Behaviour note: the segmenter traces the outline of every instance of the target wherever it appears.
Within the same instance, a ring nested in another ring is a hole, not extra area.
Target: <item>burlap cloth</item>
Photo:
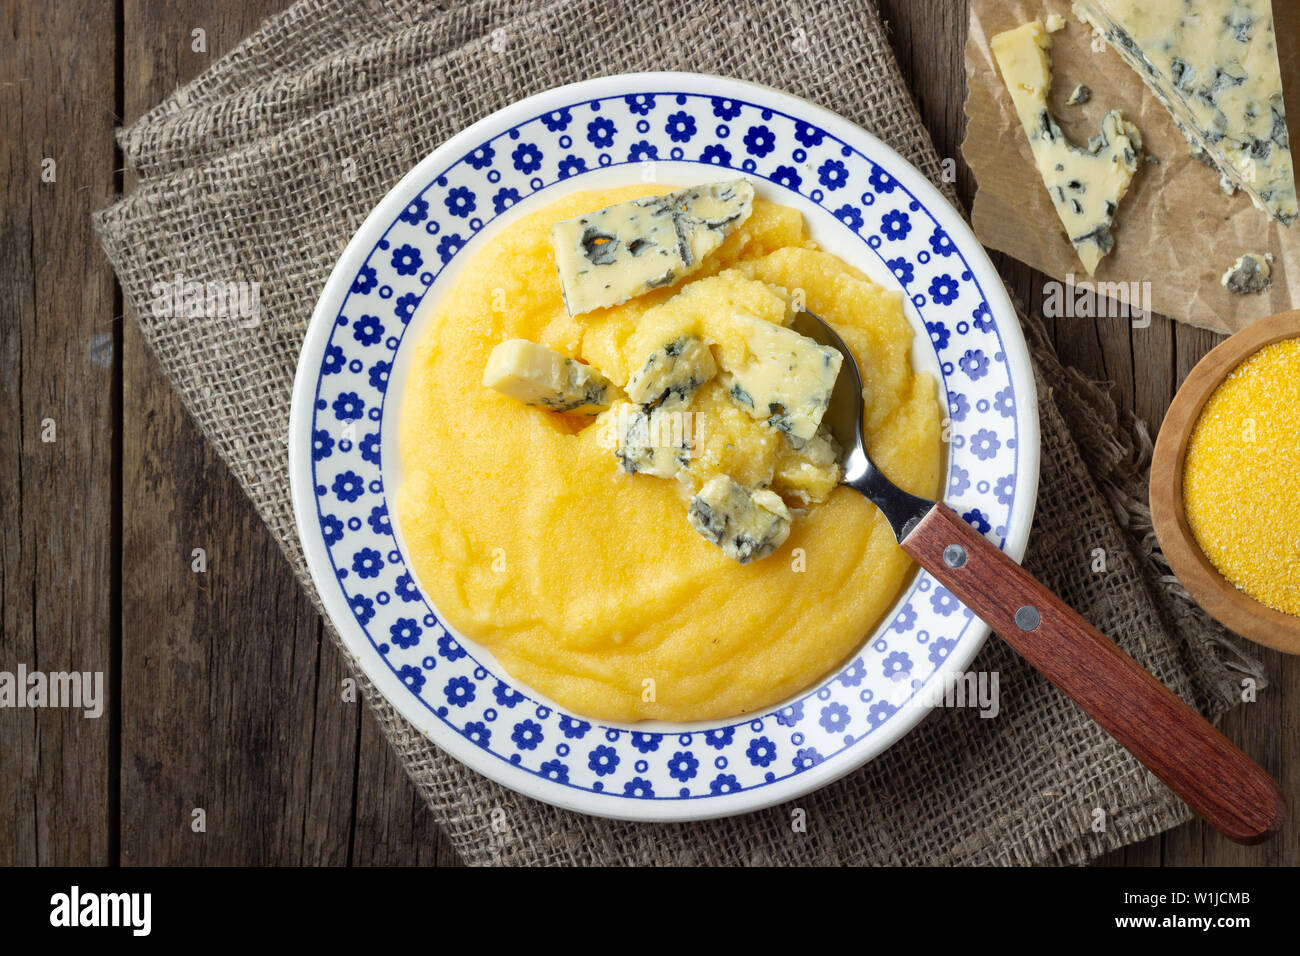
[[[118,135],[139,185],[95,218],[131,311],[188,408],[239,480],[314,599],[291,512],[286,450],[291,384],[306,322],[330,269],[364,216],[402,175],[455,131],[524,95],[594,75],[657,69],[692,70],[763,82],[829,107],[883,138],[955,200],[891,52],[874,4],[866,0],[695,1],[689,5],[661,0],[480,0],[450,7],[399,0],[299,0],[202,75]],[[359,676],[366,698],[422,795],[467,863],[840,863],[915,864],[1079,862],[1171,827],[1191,816],[1184,805],[998,640],[990,640],[973,667],[1001,673],[1001,713],[988,720],[967,709],[939,709],[890,751],[840,782],[784,806],[732,819],[675,825],[629,824],[585,817],[522,798],[468,770],[436,749]],[[1027,566],[1196,708],[1216,719],[1235,702],[1240,672],[1260,670],[1181,594],[1155,551],[1144,507],[1145,433],[1079,374],[1061,367],[1038,323],[1024,322],[1037,364],[1042,424],[1041,492]],[[245,330],[235,320],[170,318],[153,315],[151,286],[180,272],[187,280],[260,281],[262,324]],[[791,826],[794,805],[806,813],[806,833]],[[1105,549],[1106,572],[1091,569],[1097,548]]]

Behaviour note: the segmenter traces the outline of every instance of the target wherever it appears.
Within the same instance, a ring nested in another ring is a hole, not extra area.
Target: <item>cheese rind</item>
[[[1271,254],[1261,254],[1247,253],[1237,259],[1221,278],[1221,284],[1231,292],[1238,294],[1252,294],[1261,292],[1267,289],[1271,283],[1271,265],[1273,258]]]
[[[498,344],[491,352],[483,374],[482,384],[528,405],[542,407],[555,412],[570,412],[593,415],[608,407],[613,387],[607,378],[594,368],[539,344],[523,339],[511,339]]]
[[[695,187],[622,203],[582,216],[557,222],[552,226],[552,241],[565,307],[571,316],[620,304],[639,294],[671,285],[698,270],[706,257],[751,216],[754,188],[744,179]]]
[[[651,352],[628,382],[626,392],[633,402],[648,408],[678,409],[686,406],[697,389],[716,375],[717,367],[709,347],[698,337],[684,335]]]
[[[750,490],[735,482],[728,475],[717,475],[708,481],[692,499],[687,516],[690,523],[702,536],[722,549],[724,554],[743,565],[770,555],[783,544],[790,532],[790,513],[778,495],[769,490]]]
[[[1271,4],[1267,0],[1081,0],[1075,4],[1076,14],[1102,32],[1109,44],[1140,76],[1173,117],[1196,154],[1201,154],[1220,174],[1223,187],[1242,188],[1263,211],[1289,227],[1297,217],[1297,199]]]
[[[1036,20],[993,37],[991,45],[1022,126],[1028,138],[1035,163],[1068,236],[1090,276],[1114,245],[1113,233],[1118,205],[1128,190],[1142,155],[1141,137],[1136,127],[1113,109],[1102,118],[1100,134],[1091,139],[1086,150],[1068,141],[1047,106],[1051,85],[1049,50],[1052,40],[1041,22]]]
[[[787,434],[796,446],[813,438],[826,411],[843,359],[837,350],[823,346],[791,329],[755,318],[737,314],[730,318],[743,329],[747,354],[744,363],[727,365],[721,380],[728,389],[732,401],[754,417]]]

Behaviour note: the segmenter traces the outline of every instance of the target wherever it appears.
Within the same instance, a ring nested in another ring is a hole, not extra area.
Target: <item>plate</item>
[[[419,588],[388,503],[401,480],[397,423],[406,370],[421,333],[421,307],[445,293],[468,258],[510,223],[570,191],[647,181],[679,186],[746,176],[760,197],[799,208],[820,245],[905,295],[907,316],[917,330],[912,361],[938,378],[949,405],[946,502],[1019,561],[1026,545],[1037,488],[1039,439],[1033,375],[1015,312],[990,261],[960,216],[918,171],[874,137],[842,118],[788,94],[741,81],[684,73],[642,73],[589,80],[524,99],[469,127],[421,162],[379,204],[349,243],[325,286],[305,338],[295,381],[289,436],[292,495],[304,553],[326,611],[358,664],[395,707],[444,751],[506,787],[561,807],[609,817],[644,820],[702,819],[754,810],[799,796],[850,772],[895,743],[929,711],[943,676],[966,669],[989,630],[928,574],[917,572],[860,653],[815,686],[755,717],[693,724],[610,724],[573,715],[507,675],[488,651],[449,627]]]

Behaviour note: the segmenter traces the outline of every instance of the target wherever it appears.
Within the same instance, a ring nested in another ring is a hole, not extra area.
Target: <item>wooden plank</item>
[[[99,673],[104,698],[111,696],[113,675],[114,481],[119,414],[115,405],[117,358],[113,276],[91,232],[88,214],[108,201],[114,186],[112,140],[116,46],[110,12],[89,0],[47,5],[4,0],[5,54],[0,60],[0,169],[4,169],[0,251],[0,445],[0,586],[0,670]],[[105,698],[102,717],[88,720],[79,709],[3,709],[0,719],[0,864],[108,864],[115,838],[111,817],[113,702]]]

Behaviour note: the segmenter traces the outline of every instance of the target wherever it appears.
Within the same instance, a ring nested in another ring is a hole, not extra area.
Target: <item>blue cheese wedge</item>
[[[498,344],[491,352],[483,374],[482,384],[525,404],[544,408],[551,411],[594,415],[609,406],[614,387],[601,373],[591,367],[546,347],[523,339],[511,339]]]
[[[688,521],[702,536],[722,549],[724,554],[743,565],[761,559],[776,551],[790,534],[791,515],[781,498],[770,490],[749,490],[724,474],[711,478],[691,500],[688,512]]]
[[[647,408],[681,409],[687,406],[697,389],[716,375],[717,367],[708,345],[698,337],[686,336],[677,338],[652,352],[641,364],[627,384],[626,393],[632,401]]]
[[[1108,43],[1140,76],[1173,117],[1197,156],[1218,170],[1225,188],[1244,190],[1261,210],[1288,227],[1297,219],[1297,199],[1271,4],[1268,0],[1079,0],[1074,7],[1079,16],[1103,33]]]
[[[1238,294],[1253,294],[1263,292],[1271,285],[1271,265],[1273,258],[1271,252],[1263,255],[1248,253],[1237,259],[1221,278],[1221,284],[1231,292]]]
[[[590,214],[554,223],[552,238],[562,293],[567,311],[574,316],[597,309],[617,305],[646,292],[671,285],[698,270],[705,258],[752,215],[754,187],[742,179],[691,188],[617,204]]]
[[[1040,20],[1036,20],[995,36],[990,43],[1022,126],[1028,138],[1035,163],[1068,236],[1088,274],[1093,275],[1102,258],[1114,248],[1115,214],[1137,171],[1143,150],[1138,130],[1113,109],[1102,119],[1100,135],[1092,138],[1086,149],[1069,142],[1048,108],[1051,80],[1049,52],[1052,39]]]
[[[823,346],[791,329],[755,318],[736,314],[729,319],[743,331],[746,355],[743,361],[726,366],[721,380],[728,389],[731,400],[755,418],[786,434],[797,447],[815,437],[826,410],[843,360],[838,350]]]

